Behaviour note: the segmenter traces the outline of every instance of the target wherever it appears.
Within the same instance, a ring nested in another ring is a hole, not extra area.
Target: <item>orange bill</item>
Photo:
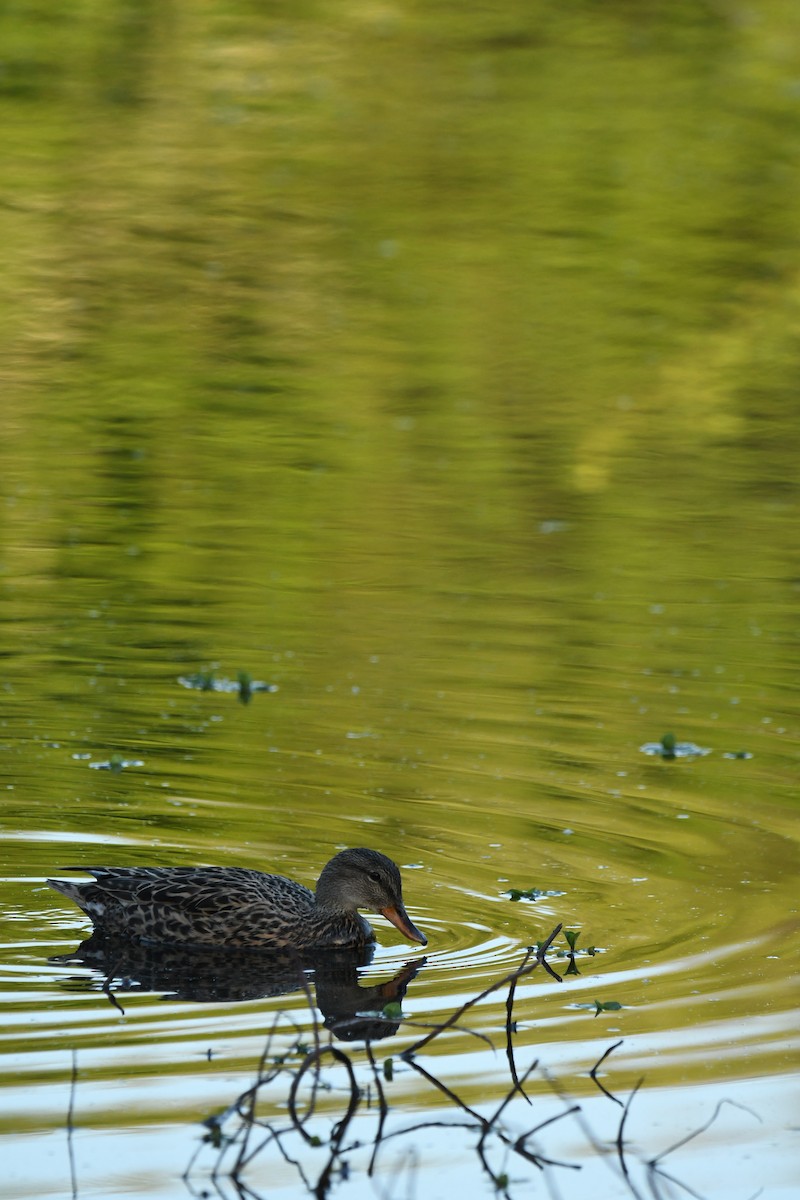
[[[402,904],[395,906],[388,906],[379,911],[406,937],[423,945],[427,945],[427,938],[412,923]]]

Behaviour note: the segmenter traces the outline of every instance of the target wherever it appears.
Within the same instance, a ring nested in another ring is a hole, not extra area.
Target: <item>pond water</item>
[[[111,5],[89,1],[67,11],[17,5],[2,16],[2,397],[0,401],[0,825],[2,864],[0,1153],[11,1197],[308,1196],[504,1195],[619,1196],[787,1197],[796,1194],[798,910],[798,315],[800,300],[800,18],[794,4],[506,5]],[[372,845],[401,864],[406,905],[429,945],[411,945],[380,916],[371,960],[280,966],[254,956],[77,955],[90,923],[44,881],[71,866],[216,864],[274,870],[310,885],[338,847]],[[250,1161],[234,1170],[240,1114],[230,1108],[262,1073]],[[508,981],[558,925],[544,965]],[[238,674],[275,687],[241,695]],[[347,1015],[369,1025],[324,1028]]]

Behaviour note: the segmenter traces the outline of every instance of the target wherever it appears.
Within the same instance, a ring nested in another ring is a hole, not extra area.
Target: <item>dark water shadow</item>
[[[364,986],[358,971],[372,960],[375,944],[355,949],[324,950],[304,953],[225,948],[153,947],[94,934],[69,953],[49,958],[51,963],[92,969],[94,976],[72,975],[62,982],[69,990],[104,991],[115,1008],[121,1008],[117,993],[157,992],[167,1001],[240,1002],[304,991],[310,1000],[312,986],[326,1027],[344,1041],[385,1038],[396,1032],[400,1024],[382,1015],[387,1004],[401,1004],[408,985],[425,963],[424,957],[404,964],[390,980]]]

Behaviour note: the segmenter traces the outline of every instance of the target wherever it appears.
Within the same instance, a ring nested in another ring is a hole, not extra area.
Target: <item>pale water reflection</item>
[[[374,958],[353,969],[368,1006],[396,992],[400,1027],[374,1044],[377,1069],[504,975],[559,923],[576,938],[575,974],[563,934],[549,956],[563,983],[537,972],[516,987],[514,1048],[520,1070],[541,1062],[506,1115],[516,1136],[554,1113],[553,1083],[583,1106],[598,1145],[576,1123],[548,1126],[546,1149],[582,1168],[554,1175],[562,1197],[627,1194],[611,1167],[619,1116],[586,1073],[615,1041],[601,1081],[624,1100],[643,1076],[627,1124],[640,1192],[651,1195],[641,1164],[699,1128],[725,1099],[714,1126],[667,1158],[677,1178],[705,1198],[789,1197],[798,1051],[797,790],[797,343],[800,41],[794,5],[554,6],[513,0],[500,6],[174,4],[128,12],[91,0],[48,21],[25,5],[3,14],[0,145],[3,154],[0,451],[0,847],[2,876],[0,1158],[13,1197],[171,1199],[208,1188],[209,1146],[188,1189],[180,1180],[209,1113],[225,1110],[253,1079],[278,1012],[280,1054],[314,1033],[305,989],[223,999],[216,965],[200,999],[151,962],[124,961],[103,992],[108,965],[73,961],[88,924],[43,883],[68,865],[230,865],[278,872],[309,883],[336,847],[374,845],[402,865],[408,907],[430,944],[414,951],[380,918]],[[494,1187],[444,1095],[406,1064],[384,1083],[393,1123],[450,1122],[386,1144],[375,1181],[366,1176],[370,1150],[354,1150],[341,1196],[491,1194]],[[506,1000],[491,992],[418,1057],[485,1116],[507,1096]],[[302,1200],[309,1188],[278,1155],[252,1162],[252,1189]],[[538,1169],[503,1148],[491,1164],[517,1198]],[[350,1134],[367,1147],[375,1137],[376,1108],[358,1111]],[[278,1083],[263,1101],[266,1117],[282,1117],[287,1100]],[[710,753],[664,755],[665,737]],[[322,1105],[318,1132],[329,1137],[334,1116]]]

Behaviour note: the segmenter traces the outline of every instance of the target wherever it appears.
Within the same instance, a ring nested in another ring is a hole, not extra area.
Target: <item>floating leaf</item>
[[[565,895],[564,891],[555,890],[546,890],[533,887],[524,890],[515,888],[511,888],[502,893],[509,896],[511,902],[517,902],[524,899],[525,900],[535,901],[542,897],[557,897]]]
[[[665,760],[671,760],[679,758],[690,758],[706,756],[711,753],[711,749],[702,747],[690,742],[677,741],[673,733],[665,733],[659,742],[649,742],[642,745],[639,750],[646,755],[660,757]]]
[[[230,1112],[229,1108],[217,1114],[213,1114],[206,1118],[201,1122],[208,1130],[203,1140],[210,1144],[216,1149],[220,1149],[224,1141],[227,1141],[223,1134],[222,1127]]]
[[[179,676],[177,681],[184,687],[196,690],[233,694],[237,694],[242,703],[248,703],[252,695],[258,692],[277,692],[277,685],[258,680],[253,680],[248,671],[239,671],[236,680],[231,680],[225,677],[215,678],[213,672],[200,672],[189,675]]]
[[[214,1149],[220,1149],[223,1143],[223,1134],[221,1128],[216,1125],[209,1129],[209,1131],[205,1136],[205,1141],[212,1145]]]
[[[623,1006],[619,1001],[611,1001],[601,1002],[595,999],[593,1003],[579,1004],[575,1005],[576,1008],[590,1011],[594,1011],[595,1017],[602,1012],[609,1012],[622,1010]]]
[[[595,1016],[599,1015],[602,1012],[607,1012],[618,1011],[622,1009],[621,1003],[614,1001],[600,1002],[595,999]]]
[[[133,767],[140,767],[145,765],[144,760],[136,759],[125,759],[116,752],[106,761],[89,762],[90,769],[105,770],[109,770],[115,773],[119,773],[123,770]]]

